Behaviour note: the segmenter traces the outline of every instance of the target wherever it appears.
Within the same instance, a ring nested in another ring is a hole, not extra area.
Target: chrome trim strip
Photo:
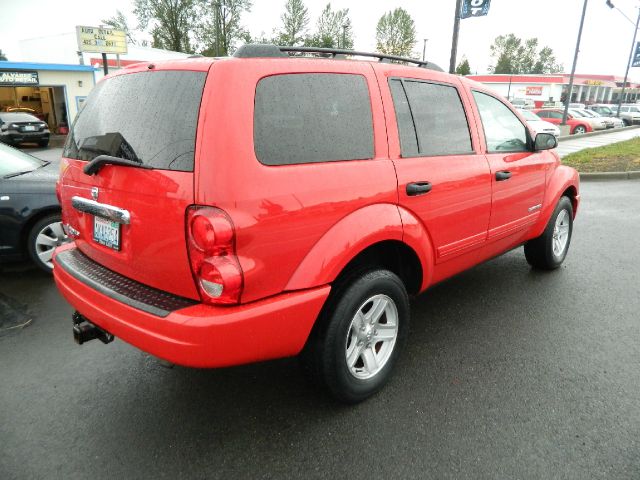
[[[76,210],[98,216],[122,224],[130,224],[130,213],[126,210],[113,206],[96,202],[82,197],[74,196],[72,199],[72,205]]]
[[[542,204],[538,204],[528,208],[528,211],[531,212],[535,211],[541,208],[542,206]]]

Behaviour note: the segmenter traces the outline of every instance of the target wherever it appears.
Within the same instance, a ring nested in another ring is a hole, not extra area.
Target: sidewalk
[[[588,148],[598,147],[627,140],[640,136],[640,128],[631,128],[620,131],[612,130],[595,135],[576,136],[561,138],[557,148],[557,152],[562,158],[572,153]]]

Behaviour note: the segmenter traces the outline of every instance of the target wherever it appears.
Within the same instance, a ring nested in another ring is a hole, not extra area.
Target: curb
[[[589,137],[626,131],[640,128],[640,125],[633,125],[627,127],[607,129],[578,135],[573,135],[561,136],[557,139],[559,143],[566,140],[576,140]]]
[[[640,179],[640,171],[629,171],[627,172],[594,172],[590,173],[586,172],[583,172],[579,174],[581,181],[620,180],[633,180]]]

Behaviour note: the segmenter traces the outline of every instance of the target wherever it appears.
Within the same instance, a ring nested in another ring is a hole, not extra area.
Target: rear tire
[[[61,216],[58,212],[46,216],[36,222],[30,231],[27,240],[27,248],[29,255],[36,266],[47,273],[51,273],[53,269],[52,256],[56,247],[68,241],[68,239],[62,227]]]
[[[582,134],[586,133],[586,128],[582,125],[577,125],[574,129],[573,134]]]
[[[534,268],[546,270],[552,270],[558,268],[563,262],[566,257],[569,247],[571,239],[573,226],[573,207],[570,199],[562,195],[542,235],[534,239],[527,242],[524,247],[524,251],[527,262]]]
[[[337,400],[351,404],[361,402],[379,391],[388,381],[408,334],[410,313],[408,296],[404,285],[398,276],[388,270],[373,270],[356,277],[342,287],[338,285],[329,300],[301,356],[304,368],[314,381],[327,389]]]
[[[41,140],[43,141],[38,141],[38,145],[39,147],[46,148],[48,146],[49,142],[49,140]]]

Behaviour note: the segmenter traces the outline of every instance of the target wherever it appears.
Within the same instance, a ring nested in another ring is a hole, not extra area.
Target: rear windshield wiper
[[[141,162],[108,155],[99,155],[83,167],[83,172],[88,175],[94,175],[104,166],[108,164],[141,168],[148,169],[152,169],[152,167]]]

